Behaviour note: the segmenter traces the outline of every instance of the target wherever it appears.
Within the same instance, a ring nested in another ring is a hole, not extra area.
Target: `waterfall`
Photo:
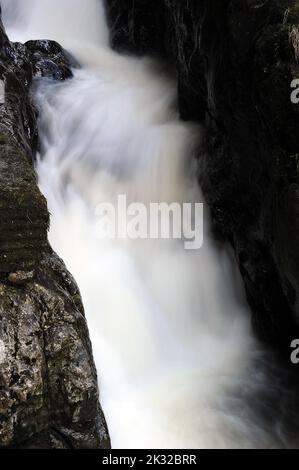
[[[104,9],[101,2],[97,0],[88,0],[83,4],[82,0],[43,0],[39,1],[35,0],[2,0],[1,3],[3,10],[3,20],[10,38],[16,41],[25,42],[26,40],[39,39],[54,39],[67,47],[69,40],[80,43],[89,42],[96,44],[108,44],[108,29],[105,22]]]
[[[118,195],[126,195],[129,202],[141,202],[147,205],[151,202],[204,202],[196,177],[195,153],[202,133],[197,125],[179,122],[176,104],[176,82],[170,71],[152,59],[128,57],[113,52],[108,45],[108,35],[102,3],[96,0],[2,0],[4,22],[11,39],[22,41],[37,38],[50,38],[58,41],[72,53],[83,67],[74,71],[74,79],[60,83],[45,79],[37,80],[34,89],[34,98],[40,112],[39,127],[41,150],[36,166],[40,188],[47,198],[51,217],[50,242],[74,276],[80,288],[88,322],[99,379],[101,399],[114,448],[182,448],[279,447],[288,445],[278,426],[265,418],[261,419],[254,405],[267,390],[267,375],[262,366],[266,357],[251,332],[250,318],[236,264],[227,246],[218,246],[210,235],[208,210],[205,206],[203,247],[189,252],[179,240],[163,240],[100,239],[96,230],[97,221],[96,208],[100,203],[116,203]]]

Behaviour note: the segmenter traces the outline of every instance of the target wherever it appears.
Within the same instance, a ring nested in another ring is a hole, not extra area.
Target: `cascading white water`
[[[3,18],[7,30],[11,38],[15,41],[25,42],[26,40],[47,38],[54,39],[64,44],[77,42],[81,44],[85,42],[96,44],[108,44],[108,29],[105,22],[104,15],[104,9],[101,1],[95,0],[87,0],[84,4],[82,0],[13,0],[2,0],[1,4],[3,8]]]
[[[107,30],[101,2],[97,0],[2,0],[5,24],[11,39],[22,40],[45,37],[57,40],[71,51],[84,67],[74,71],[74,79],[61,83],[41,79],[34,94],[40,110],[40,134],[42,153],[37,166],[40,186],[47,198],[51,215],[50,241],[77,280],[82,294],[100,380],[101,400],[109,426],[113,448],[139,448],[271,447],[283,445],[278,438],[259,423],[245,396],[244,390],[263,387],[264,376],[249,374],[251,362],[261,354],[251,332],[250,322],[237,271],[226,250],[215,246],[209,234],[207,214],[204,245],[199,251],[186,251],[181,243],[171,240],[100,240],[96,235],[95,207],[101,202],[115,202],[118,194],[126,194],[129,201],[180,202],[203,201],[195,177],[193,154],[200,131],[195,126],[179,122],[176,110],[176,85],[159,64],[147,59],[138,59],[121,56],[111,51],[107,44]]]

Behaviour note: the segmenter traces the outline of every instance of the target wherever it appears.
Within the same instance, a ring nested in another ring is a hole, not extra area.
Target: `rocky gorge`
[[[205,136],[197,152],[199,164],[198,180],[211,211],[215,240],[230,242],[238,262],[252,314],[252,321],[256,335],[285,361],[286,369],[290,368],[290,344],[294,338],[299,338],[299,246],[298,242],[299,212],[298,162],[299,156],[299,107],[290,100],[292,80],[299,77],[299,3],[295,0],[156,0],[154,4],[147,0],[105,0],[112,46],[115,50],[139,56],[150,55],[175,68],[178,81],[178,104],[181,120],[201,123]],[[39,191],[33,165],[39,146],[36,109],[31,98],[30,89],[35,77],[46,77],[59,81],[71,79],[75,61],[58,43],[48,40],[33,40],[23,44],[10,42],[1,23],[0,28],[0,79],[3,86],[3,97],[0,93],[0,436],[0,447],[45,448],[108,448],[110,443],[106,422],[100,405],[96,371],[79,289],[63,262],[53,251],[48,241],[49,215],[46,201]],[[299,372],[293,370],[293,389],[298,390]]]

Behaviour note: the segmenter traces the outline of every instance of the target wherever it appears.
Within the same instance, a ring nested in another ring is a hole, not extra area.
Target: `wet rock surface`
[[[36,268],[32,280],[32,273],[26,277],[23,272],[22,283],[9,281],[0,283],[0,411],[0,442],[2,446],[66,448],[99,448],[110,444],[103,415],[99,406],[96,373],[84,314],[77,286],[59,258],[54,254],[45,254]]]
[[[10,43],[0,22],[0,447],[35,448],[102,448],[110,445],[105,419],[99,404],[97,378],[84,312],[77,286],[61,260],[54,254],[47,240],[49,217],[46,201],[39,191],[32,163],[38,146],[37,113],[32,103],[29,91],[34,76],[61,80],[71,77],[71,60],[58,44],[50,41],[31,41],[26,44]]]
[[[58,80],[64,80],[72,77],[71,67],[76,67],[77,65],[76,61],[55,41],[44,40],[26,41],[25,46],[26,54],[31,64],[33,71],[35,77],[46,77]]]
[[[198,153],[200,165],[199,180],[211,210],[216,237],[230,241],[234,248],[244,281],[248,300],[252,309],[254,329],[260,338],[289,354],[291,340],[298,337],[299,300],[299,196],[298,175],[299,135],[299,106],[290,101],[292,79],[299,78],[298,47],[299,2],[295,0],[191,0],[187,2],[172,0],[157,0],[154,5],[148,0],[105,0],[111,32],[111,42],[114,48],[136,54],[153,54],[176,65],[179,86],[179,108],[182,119],[202,122],[205,128],[205,138]]]

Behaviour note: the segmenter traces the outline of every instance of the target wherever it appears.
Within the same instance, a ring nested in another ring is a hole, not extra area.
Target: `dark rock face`
[[[110,445],[104,419],[98,401],[98,393],[95,367],[93,362],[90,343],[79,292],[74,281],[55,254],[44,254],[31,279],[23,275],[0,284],[0,376],[1,392],[0,411],[1,425],[0,444],[4,446],[55,448],[97,448]]]
[[[62,48],[56,41],[42,40],[34,41],[29,41],[25,43],[25,48],[27,56],[33,68],[34,76],[52,78],[58,80],[64,80],[72,77],[71,66],[75,67],[77,65],[73,58],[65,51]]]
[[[111,42],[116,49],[140,54],[149,53],[169,60],[176,65],[178,75],[179,107],[182,119],[199,121],[204,124],[206,131],[202,147],[199,152],[200,166],[199,180],[211,209],[216,235],[232,242],[243,276],[248,299],[253,312],[253,323],[260,338],[288,352],[291,340],[298,336],[299,292],[299,188],[298,184],[299,126],[299,105],[291,104],[291,81],[299,76],[299,25],[299,2],[294,0],[192,0],[185,2],[174,0],[158,0],[154,3],[146,0],[105,0],[111,31]]]
[[[97,377],[84,313],[77,286],[59,258],[54,254],[47,240],[49,217],[46,201],[39,191],[32,164],[38,143],[36,119],[37,115],[30,98],[29,89],[34,75],[63,79],[71,77],[70,60],[58,44],[48,41],[31,41],[25,45],[10,43],[0,22],[0,233],[0,447],[43,448],[101,448],[110,446],[106,424],[98,399]]]

